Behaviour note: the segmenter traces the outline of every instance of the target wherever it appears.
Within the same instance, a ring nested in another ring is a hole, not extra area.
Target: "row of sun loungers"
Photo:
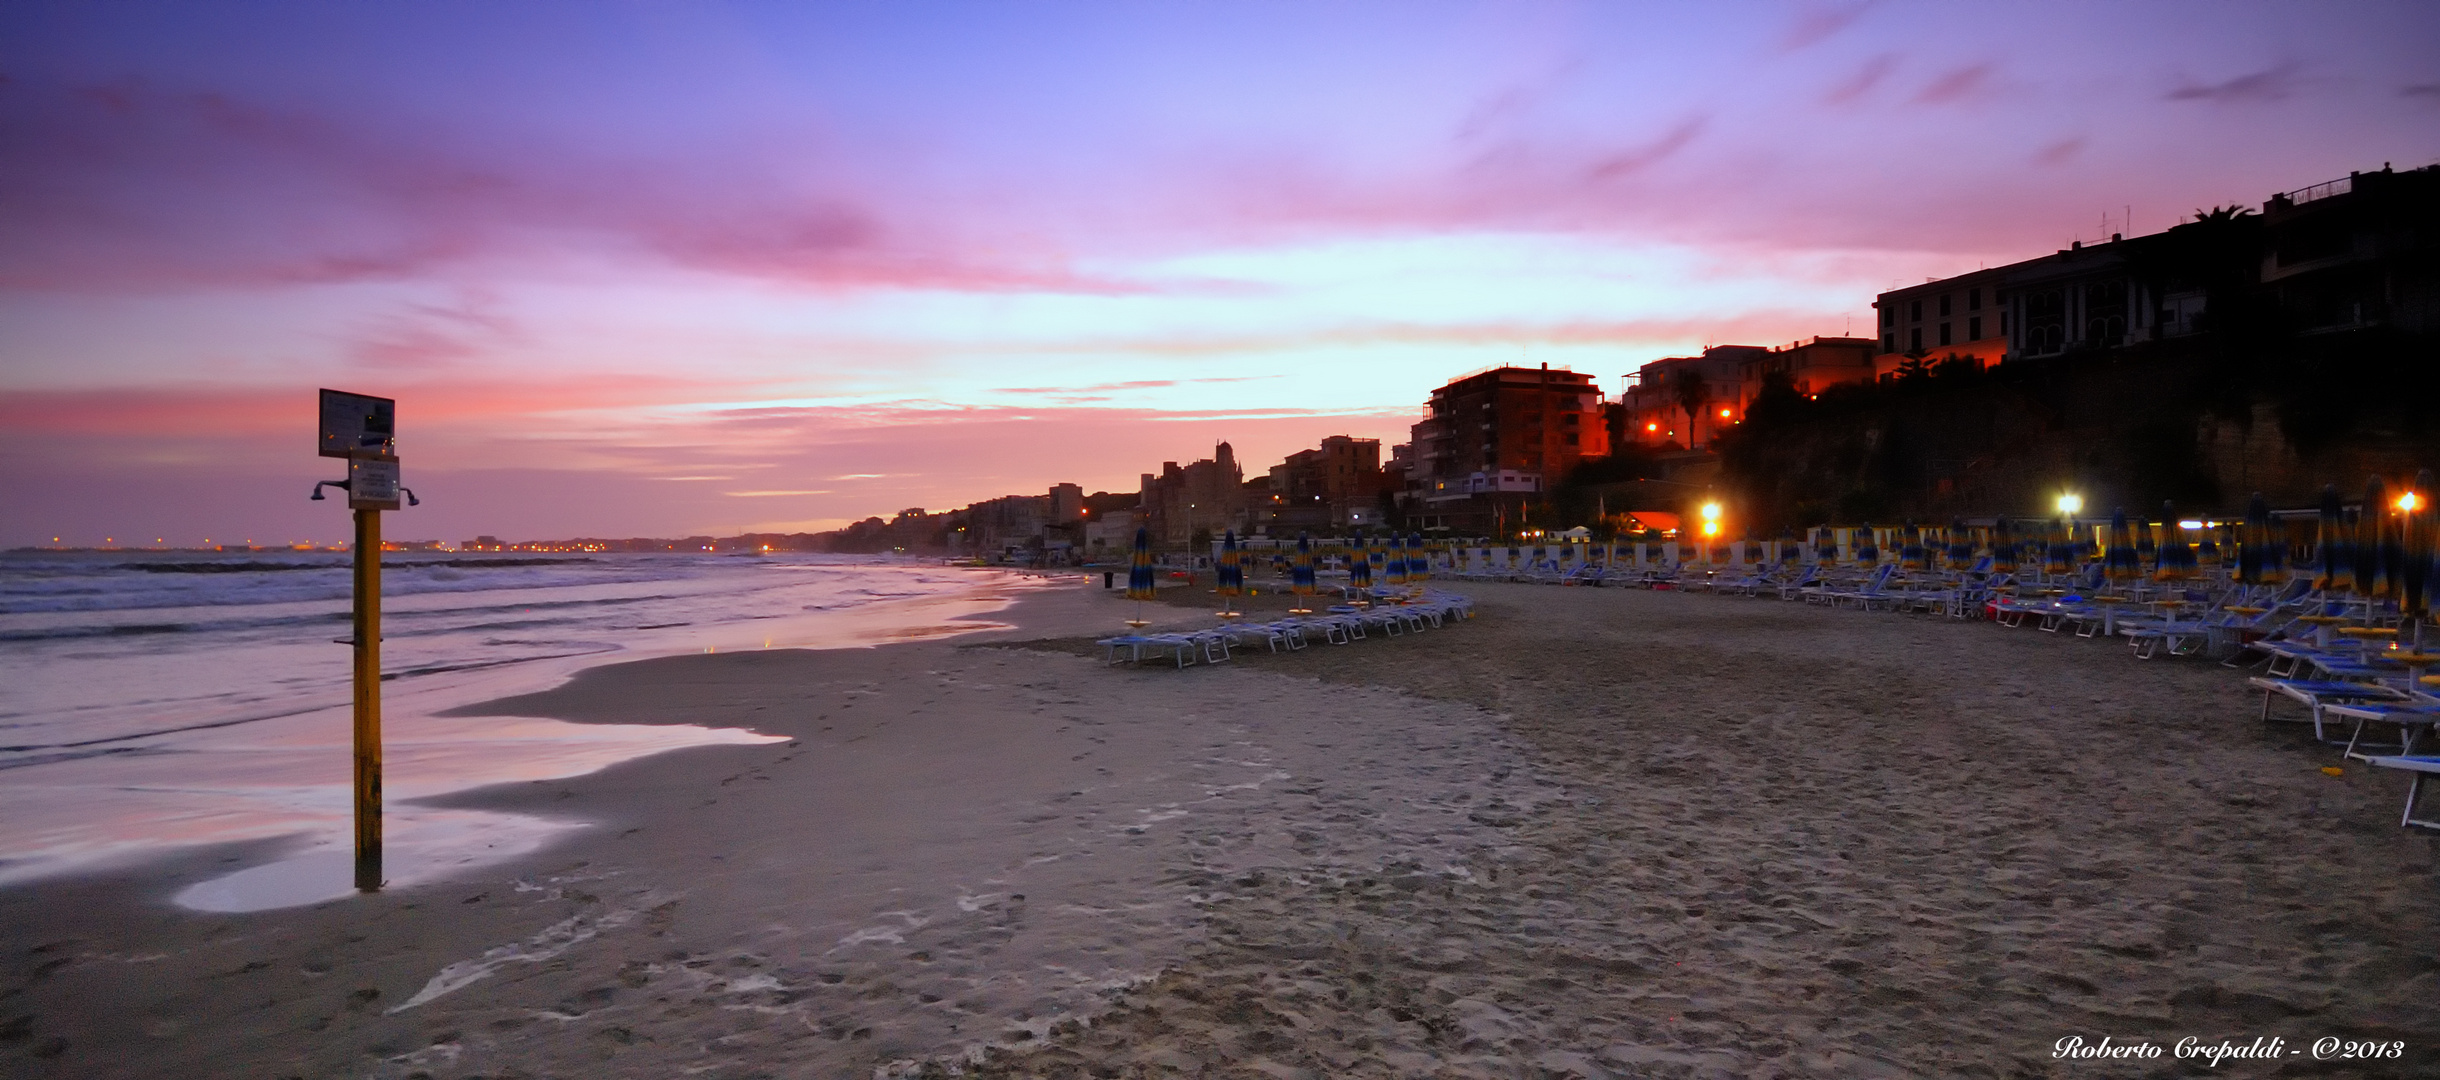
[[[1369,607],[1347,602],[1307,616],[1292,616],[1265,622],[1235,622],[1194,631],[1122,635],[1097,641],[1105,650],[1106,664],[1166,661],[1181,669],[1198,662],[1211,664],[1229,661],[1235,648],[1261,643],[1274,653],[1303,650],[1317,639],[1326,644],[1345,645],[1377,636],[1396,637],[1440,627],[1472,616],[1473,602],[1464,596],[1428,589],[1413,597],[1396,590],[1346,590],[1341,591],[1351,600],[1366,600]]]

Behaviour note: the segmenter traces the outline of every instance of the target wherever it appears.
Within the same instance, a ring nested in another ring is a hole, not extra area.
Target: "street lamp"
[[[2083,501],[2081,496],[2073,493],[2063,493],[2056,499],[2056,507],[2061,514],[2071,518],[2077,515],[2083,507]]]

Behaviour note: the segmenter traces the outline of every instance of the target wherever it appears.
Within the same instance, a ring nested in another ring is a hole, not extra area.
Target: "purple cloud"
[[[1985,87],[1995,67],[1990,61],[1956,68],[1944,73],[1925,86],[1913,99],[1917,104],[1950,104],[1972,96]]]
[[[2187,78],[2164,96],[2168,101],[2204,101],[2235,104],[2267,103],[2286,99],[2300,87],[2299,65],[2291,61],[2217,83],[2200,83]]]
[[[1782,51],[1798,51],[1825,40],[1857,21],[1871,6],[1869,2],[1809,6],[1800,12],[1780,41]]]
[[[2065,164],[2078,156],[2086,145],[2086,140],[2080,136],[2057,141],[2045,146],[2034,155],[2034,160],[2037,164],[2054,167]]]
[[[1588,173],[1588,179],[1598,182],[1610,180],[1640,172],[1671,157],[1697,138],[1708,124],[1708,116],[1698,115],[1684,120],[1653,141],[1604,158],[1594,163]]]
[[[1824,95],[1823,102],[1833,105],[1848,105],[1863,97],[1879,85],[1897,67],[1895,54],[1883,53],[1870,59],[1850,77],[1833,87]]]

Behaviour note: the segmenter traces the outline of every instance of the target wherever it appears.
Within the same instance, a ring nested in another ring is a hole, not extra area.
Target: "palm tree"
[[[1671,373],[1668,386],[1673,400],[1687,413],[1689,420],[1686,445],[1689,450],[1697,446],[1695,438],[1696,424],[1708,403],[1710,390],[1708,383],[1700,371],[1692,367],[1682,367]]]

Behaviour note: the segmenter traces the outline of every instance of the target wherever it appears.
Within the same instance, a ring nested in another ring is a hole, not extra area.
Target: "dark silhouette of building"
[[[1151,540],[1166,546],[1188,545],[1199,530],[1215,536],[1230,528],[1245,528],[1246,502],[1242,472],[1227,442],[1216,445],[1214,457],[1181,467],[1175,462],[1164,462],[1161,474],[1142,473],[1140,503]]]

